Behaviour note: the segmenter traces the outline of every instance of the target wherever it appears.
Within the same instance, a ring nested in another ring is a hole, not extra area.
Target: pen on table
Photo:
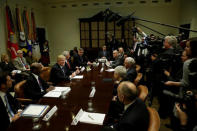
[[[88,116],[89,118],[93,120],[95,119],[93,118],[92,118],[89,114]]]

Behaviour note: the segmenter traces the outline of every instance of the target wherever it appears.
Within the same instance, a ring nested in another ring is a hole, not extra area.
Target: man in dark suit
[[[13,97],[12,97],[8,91],[8,89],[12,87],[12,80],[10,76],[6,74],[2,74],[4,75],[0,76],[0,122],[1,124],[0,129],[4,131],[5,130],[8,128],[10,123],[16,121],[18,119],[19,119],[21,112],[17,110],[21,109],[20,108],[20,106],[17,100]]]
[[[61,54],[64,55],[66,59],[65,60],[65,67],[72,72],[76,72],[77,74],[81,72],[77,69],[76,71],[75,68],[73,66],[72,61],[71,63],[70,52],[69,51],[65,51]]]
[[[39,76],[42,69],[42,65],[39,63],[33,63],[31,66],[31,73],[28,78],[25,84],[24,93],[25,97],[31,99],[35,100],[36,101],[40,99],[45,93],[50,91],[54,89],[54,87],[53,86],[49,86],[44,80],[42,80],[40,76]]]
[[[114,68],[118,66],[123,64],[122,61],[121,57],[119,55],[118,51],[116,50],[113,51],[113,55],[114,61],[109,65]]]
[[[65,56],[63,55],[59,55],[57,58],[57,63],[52,67],[50,77],[50,81],[54,83],[55,85],[60,84],[63,82],[69,81],[70,79],[70,78],[74,77],[77,73],[75,72],[71,73],[71,72],[65,65]]]
[[[109,60],[110,56],[109,52],[106,50],[106,46],[105,45],[102,47],[102,51],[99,52],[98,57],[101,58],[105,58]]]
[[[138,94],[138,92],[136,86],[132,83],[128,81],[127,81],[120,83],[117,90],[118,92],[118,97],[121,103],[122,102],[124,105],[124,112],[122,116],[117,123],[112,126],[110,127],[112,127],[118,131],[147,131],[149,123],[149,113],[144,102],[137,98]]]
[[[74,57],[74,61],[73,62],[74,68],[82,66],[85,66],[91,62],[88,62],[88,60],[86,56],[84,56],[84,52],[83,48],[79,48],[78,53],[79,54],[75,54]]]
[[[134,81],[137,76],[136,68],[135,64],[135,60],[131,57],[127,57],[124,62],[124,65],[127,70],[127,78],[129,81],[134,82]]]

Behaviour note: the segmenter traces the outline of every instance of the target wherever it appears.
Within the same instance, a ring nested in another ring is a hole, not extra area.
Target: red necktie
[[[70,65],[68,60],[67,63],[67,64],[70,70]]]

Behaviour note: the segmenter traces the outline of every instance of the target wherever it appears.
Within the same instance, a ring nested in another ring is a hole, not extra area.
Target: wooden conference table
[[[50,109],[55,105],[56,105],[58,109],[55,115],[54,114],[48,122],[43,121],[41,116],[38,122],[41,126],[40,130],[43,131],[99,131],[102,126],[90,124],[80,123],[80,122],[76,125],[71,125],[71,123],[73,119],[81,108],[86,111],[89,107],[88,106],[88,102],[92,101],[92,104],[93,112],[102,113],[107,114],[109,107],[110,102],[112,98],[113,83],[114,82],[109,80],[113,77],[113,72],[108,72],[104,71],[100,74],[100,67],[95,68],[93,67],[91,71],[87,72],[85,71],[83,72],[84,78],[80,80],[73,80],[69,83],[65,84],[71,87],[71,91],[65,99],[61,98],[41,98],[38,104],[49,105]],[[33,122],[33,118],[21,117],[20,119],[15,122],[11,124],[10,128],[7,130],[14,131],[27,131],[32,130],[33,126],[37,123]],[[90,99],[89,96],[91,89],[92,82],[95,82],[96,92],[93,98]]]

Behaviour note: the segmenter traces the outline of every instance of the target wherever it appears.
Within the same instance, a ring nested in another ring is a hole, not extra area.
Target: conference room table
[[[113,72],[106,72],[106,66],[104,71],[100,73],[101,66],[97,67],[92,67],[91,71],[86,71],[86,70],[80,75],[84,75],[83,79],[77,80],[72,80],[68,83],[64,83],[64,84],[60,86],[67,86],[71,87],[71,90],[67,96],[62,98],[47,98],[45,97],[41,98],[37,104],[45,105],[49,105],[50,109],[54,106],[56,105],[58,109],[57,111],[51,118],[48,122],[42,120],[42,117],[38,119],[37,118],[37,122],[35,122],[35,118],[21,117],[15,122],[11,124],[8,130],[11,131],[26,131],[33,130],[33,127],[37,124],[41,125],[40,129],[38,130],[45,131],[99,131],[102,127],[101,125],[87,124],[79,122],[78,123],[77,125],[71,125],[72,122],[74,118],[77,114],[81,108],[85,111],[89,111],[90,105],[93,109],[92,113],[93,112],[98,113],[102,113],[107,114],[109,108],[110,102],[112,98],[113,82],[112,77],[113,79]],[[89,98],[89,93],[90,95],[92,85],[95,85],[96,90],[95,94],[93,98]]]

